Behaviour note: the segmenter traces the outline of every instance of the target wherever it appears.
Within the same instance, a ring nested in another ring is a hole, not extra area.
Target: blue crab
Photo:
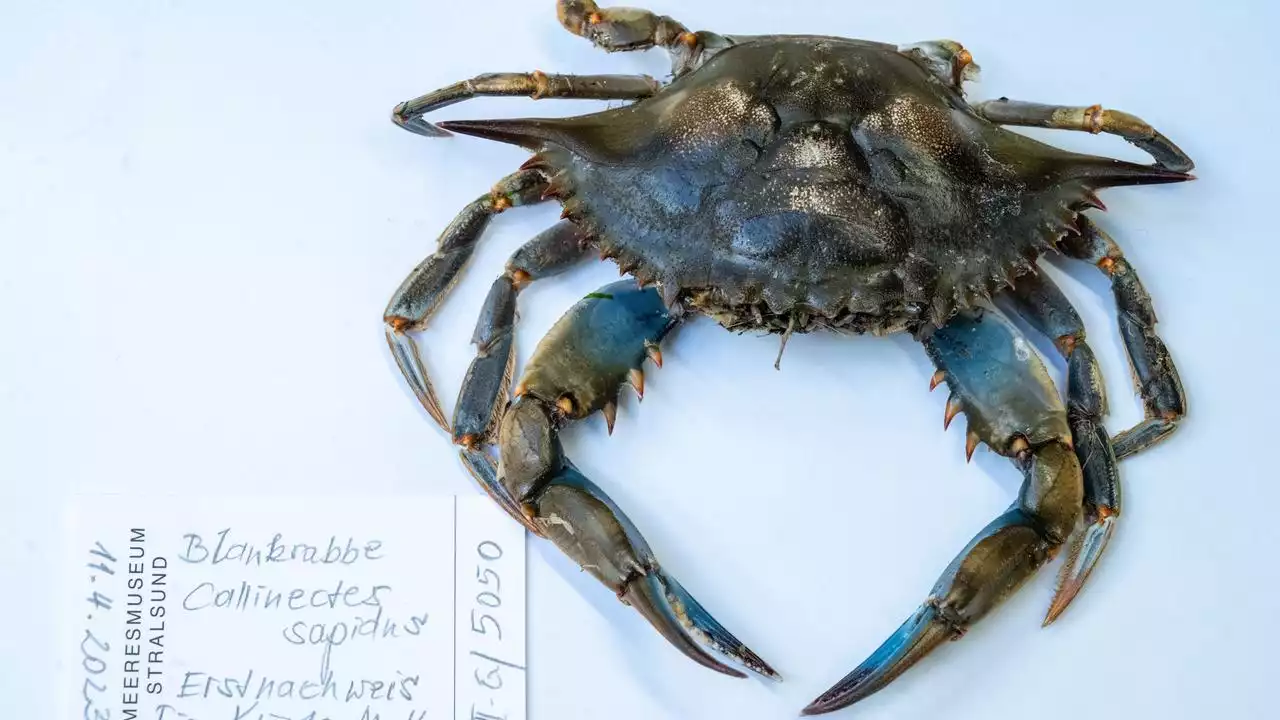
[[[709,315],[729,330],[791,334],[821,331],[910,335],[919,340],[950,392],[945,422],[966,414],[969,456],[981,442],[1010,460],[1026,477],[1017,501],[976,535],[943,573],[923,604],[866,661],[803,710],[812,715],[847,707],[884,687],[934,648],[959,637],[1061,551],[1068,550],[1046,621],[1052,622],[1080,591],[1114,532],[1121,508],[1117,462],[1169,437],[1185,413],[1185,395],[1169,353],[1157,334],[1151,300],[1118,245],[1084,214],[1102,207],[1100,188],[1186,181],[1194,164],[1178,147],[1137,116],[1099,107],[1065,107],[1009,100],[969,103],[962,87],[978,70],[968,49],[949,40],[900,45],[824,36],[733,36],[691,31],[674,19],[637,9],[602,9],[590,0],[558,0],[562,26],[608,51],[666,48],[673,60],[672,80],[664,84],[646,76],[585,76],[506,73],[482,75],[396,106],[392,119],[404,129],[432,138],[458,133],[519,145],[532,153],[527,163],[468,205],[444,231],[434,254],[414,269],[391,299],[384,318],[389,346],[408,383],[432,418],[461,446],[461,460],[495,502],[533,534],[549,540],[637,611],[680,651],[705,667],[740,677],[744,669],[775,678],[773,669],[712,617],[661,565],[624,512],[565,456],[558,436],[565,426],[600,411],[612,433],[620,388],[628,383],[643,394],[645,360],[662,366],[661,342],[683,319]],[[515,252],[490,290],[472,339],[477,349],[450,420],[445,417],[412,333],[423,329],[462,271],[490,219],[509,208],[553,199],[563,206],[563,220]],[[1091,263],[1109,276],[1145,419],[1133,428],[1109,437],[1101,373],[1077,312],[1036,262],[1051,253]],[[516,295],[530,283],[558,274],[595,251],[630,276],[589,295],[567,312],[540,344],[513,388]],[[478,95],[634,101],[621,107],[571,118],[427,122],[425,114]],[[1152,166],[1063,151],[1005,128],[1033,126],[1119,135],[1153,156]],[[1057,346],[1068,368],[1065,403],[1029,342],[991,300],[998,297]]]

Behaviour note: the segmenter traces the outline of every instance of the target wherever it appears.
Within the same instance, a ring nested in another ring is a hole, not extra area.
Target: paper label
[[[79,497],[69,516],[61,670],[65,720],[522,720],[525,716],[525,531],[485,497],[208,500],[114,497]]]

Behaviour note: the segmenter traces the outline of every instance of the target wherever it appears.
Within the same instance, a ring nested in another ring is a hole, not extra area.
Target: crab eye
[[[912,44],[900,48],[900,52],[914,60],[946,85],[959,89],[963,81],[977,81],[981,69],[974,61],[972,54],[958,42],[943,39]]]

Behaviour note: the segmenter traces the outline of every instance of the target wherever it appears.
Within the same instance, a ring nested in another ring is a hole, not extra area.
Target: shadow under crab
[[[564,455],[558,435],[568,423],[601,411],[612,432],[620,387],[628,383],[643,394],[645,360],[661,365],[660,341],[687,316],[707,315],[732,330],[762,330],[783,336],[823,330],[915,336],[938,369],[932,383],[950,386],[945,424],[962,412],[968,417],[968,454],[981,442],[1010,459],[1026,477],[1018,499],[957,555],[920,608],[867,660],[804,710],[815,715],[848,706],[882,688],[937,646],[964,633],[1065,547],[1068,551],[1046,622],[1054,620],[1080,591],[1114,531],[1121,507],[1117,462],[1168,437],[1185,413],[1185,397],[1170,355],[1157,335],[1150,299],[1117,244],[1082,213],[1102,207],[1098,189],[1186,181],[1193,162],[1173,143],[1136,116],[1112,110],[1010,101],[969,104],[962,86],[977,70],[967,49],[949,40],[904,46],[825,36],[730,36],[690,31],[673,19],[633,9],[600,9],[590,0],[559,0],[558,17],[567,29],[610,51],[665,47],[673,58],[673,80],[665,85],[645,76],[483,75],[397,106],[392,117],[403,128],[429,137],[461,133],[519,145],[533,154],[523,167],[467,206],[442,234],[438,250],[407,277],[385,311],[389,346],[410,385],[433,418],[462,448],[462,460],[494,500],[534,534],[550,540],[648,620],[670,642],[699,664],[736,676],[738,665],[773,678],[777,673],[713,618],[662,566],[626,515]],[[455,282],[492,217],[515,205],[560,201],[565,218],[516,252],[491,288],[472,339],[477,348],[451,420],[446,419],[411,333],[421,330]],[[1101,375],[1077,311],[1035,264],[1050,252],[1090,262],[1111,277],[1120,327],[1146,413],[1140,425],[1111,438],[1103,425],[1106,406]],[[513,393],[515,299],[523,286],[566,270],[595,250],[631,277],[586,296],[557,323],[536,349]],[[579,117],[427,123],[424,114],[482,94],[632,100],[631,105]],[[1064,151],[1004,128],[1034,126],[1120,135],[1152,155],[1153,166]],[[1002,296],[1029,325],[1052,339],[1068,365],[1065,403],[1029,342],[990,302]]]

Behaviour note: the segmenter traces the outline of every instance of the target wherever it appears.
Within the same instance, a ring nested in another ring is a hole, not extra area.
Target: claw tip
[[[1061,615],[1076,594],[1074,592],[1068,597],[1056,597],[1050,606],[1042,623],[1042,628],[1046,628],[1055,622]]]
[[[827,714],[833,710],[826,708],[824,702],[823,704],[819,698],[801,710],[800,717],[809,717]]]

